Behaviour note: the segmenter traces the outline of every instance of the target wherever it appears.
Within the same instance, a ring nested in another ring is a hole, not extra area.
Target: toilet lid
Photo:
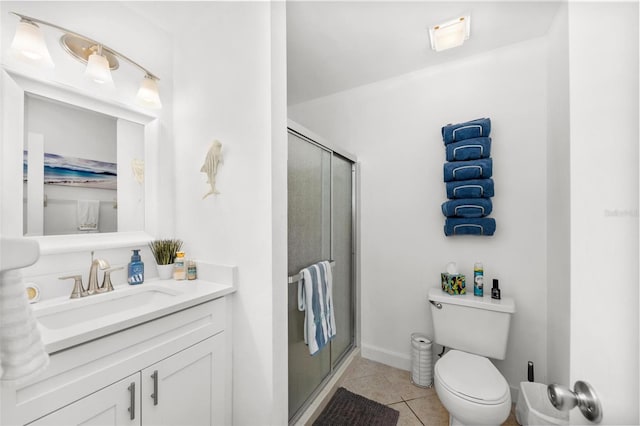
[[[455,350],[451,350],[436,363],[434,370],[440,383],[450,391],[465,399],[482,404],[498,404],[503,402],[510,396],[508,383],[491,362],[487,358]]]

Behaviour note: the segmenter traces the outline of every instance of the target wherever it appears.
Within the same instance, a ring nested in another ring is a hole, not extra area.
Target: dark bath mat
[[[339,387],[336,392],[318,418],[313,424],[313,426],[394,426],[398,423],[399,411],[349,391],[344,388]]]

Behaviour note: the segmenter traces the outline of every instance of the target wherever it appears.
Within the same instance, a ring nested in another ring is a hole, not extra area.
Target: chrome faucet
[[[91,255],[92,260],[89,275],[88,287],[86,291],[88,296],[99,292],[98,281],[98,268],[102,270],[106,269],[110,267],[109,263],[105,260],[101,259],[94,259],[94,253],[92,250]]]
[[[72,299],[83,297],[88,295],[82,284],[82,275],[72,275],[70,276],[59,277],[60,280],[70,279],[74,279],[74,287],[70,296],[71,300]]]
[[[92,260],[89,275],[89,280],[87,290],[83,287],[81,275],[74,275],[62,277],[59,277],[60,280],[67,279],[74,279],[74,286],[70,298],[73,299],[100,293],[108,292],[114,290],[113,286],[111,282],[110,273],[113,271],[124,269],[123,267],[111,268],[108,262],[102,259],[94,259],[94,253],[92,250],[91,255]],[[98,286],[98,269],[105,270],[102,284]]]
[[[115,290],[111,281],[111,272],[115,271],[122,270],[125,268],[123,267],[117,267],[115,268],[111,268],[104,270],[103,282],[97,290],[97,293],[103,293],[111,291]]]

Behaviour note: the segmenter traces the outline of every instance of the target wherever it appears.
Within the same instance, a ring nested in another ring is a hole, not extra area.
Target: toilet
[[[449,349],[434,365],[434,382],[436,392],[441,402],[449,413],[449,425],[499,425],[508,418],[511,408],[511,400],[510,389],[507,381],[488,358],[505,359],[511,317],[515,311],[515,304],[512,298],[493,299],[489,296],[477,297],[472,294],[450,295],[439,287],[430,289],[428,295],[434,327],[434,342]]]

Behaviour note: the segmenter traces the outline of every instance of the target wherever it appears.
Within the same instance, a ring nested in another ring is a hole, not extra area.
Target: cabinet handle
[[[153,398],[154,406],[158,404],[158,372],[156,369],[150,377],[153,379],[153,392],[151,395],[152,400]]]
[[[133,420],[135,419],[135,382],[132,382],[128,388],[128,389],[130,393],[130,406],[128,410],[130,414],[130,419]]]

